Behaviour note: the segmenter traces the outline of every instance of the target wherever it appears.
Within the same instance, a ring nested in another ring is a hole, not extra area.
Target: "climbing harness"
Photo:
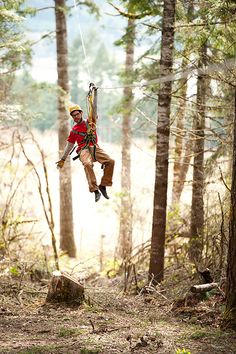
[[[87,95],[88,120],[86,122],[86,127],[87,131],[85,132],[79,132],[73,129],[72,128],[73,133],[77,134],[84,137],[82,144],[85,144],[79,151],[77,155],[72,159],[75,160],[79,158],[82,151],[86,149],[88,149],[93,157],[94,161],[96,161],[96,141],[97,143],[96,135],[96,131],[97,109],[97,88],[93,83],[89,83],[89,91]],[[74,151],[75,147],[71,150],[70,155]]]
[[[86,149],[88,149],[90,152],[91,154],[91,148],[93,149],[92,154],[93,157],[96,162],[96,154],[95,156],[96,148],[96,136],[94,131],[90,131],[89,124],[90,123],[86,122],[87,130],[87,132],[79,132],[75,130],[72,129],[73,133],[77,134],[84,137],[82,144],[85,144],[79,151],[77,155],[74,158],[73,156],[73,160],[75,160],[79,158],[82,151]],[[75,149],[74,147],[70,153],[71,155],[74,150]],[[94,145],[92,146],[91,147],[91,142]]]

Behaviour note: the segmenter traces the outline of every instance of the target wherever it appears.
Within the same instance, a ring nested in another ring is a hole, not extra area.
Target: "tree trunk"
[[[131,140],[131,122],[133,95],[132,88],[125,86],[123,94],[123,110],[122,133],[122,160],[121,183],[121,201],[120,218],[119,241],[119,254],[124,263],[130,258],[132,251],[132,211],[131,188],[131,160],[130,156]],[[135,21],[129,17],[126,33],[127,37],[126,48],[125,78],[125,84],[127,85],[133,82],[134,49],[135,31]]]
[[[67,114],[65,106],[65,98],[69,91],[68,68],[67,32],[66,23],[66,17],[63,8],[65,8],[65,0],[55,0],[56,33],[57,57],[58,87],[58,123],[59,151],[59,156],[61,156],[67,139],[69,134],[68,114]],[[60,248],[64,251],[71,257],[76,257],[76,249],[74,241],[73,226],[72,190],[71,175],[71,169],[70,160],[68,159],[65,164],[63,169],[60,172]]]
[[[169,144],[170,126],[170,115],[171,97],[172,81],[161,83],[158,95],[158,115],[157,134],[156,153],[155,186],[154,193],[153,216],[150,262],[149,269],[149,277],[153,279],[154,283],[162,281],[164,276],[164,258],[165,242],[166,220],[167,195],[168,173]],[[170,75],[172,71],[174,40],[175,8],[176,2],[175,0],[164,0],[164,8],[162,30],[161,56],[160,63],[160,75],[161,77]]]
[[[179,110],[177,116],[177,135],[175,139],[175,148],[173,174],[172,202],[173,206],[179,203],[184,186],[191,158],[192,144],[192,139],[186,137],[187,141],[183,152],[183,132],[182,132],[185,125],[185,114],[187,98],[187,85],[188,79],[180,80],[181,89],[179,94],[181,98],[179,102]],[[193,0],[189,0],[188,5],[187,16],[187,23],[191,22],[193,18],[194,7]],[[187,44],[183,54],[182,71],[184,72],[187,67],[187,60],[186,58],[188,50]]]
[[[180,81],[181,88],[179,92],[180,95],[179,108],[176,119],[177,119],[177,134],[175,138],[175,147],[174,158],[173,177],[172,200],[172,204],[175,205],[179,203],[180,198],[182,191],[182,186],[180,178],[181,171],[183,167],[183,133],[185,113],[186,104],[187,88],[187,80],[185,79]],[[186,70],[186,65],[185,60],[183,60],[182,67],[182,71]]]
[[[226,307],[224,315],[223,324],[224,328],[230,328],[236,330],[236,88],[235,91],[234,121],[233,142],[233,156],[232,171],[231,194],[231,205],[229,225],[229,237],[228,256],[227,271],[226,294]]]
[[[205,42],[201,49],[198,67],[199,71],[197,81],[197,110],[195,119],[195,123],[194,136],[195,134],[194,149],[193,174],[192,193],[191,218],[189,254],[190,259],[197,264],[199,264],[201,258],[203,247],[204,225],[204,203],[203,199],[204,189],[204,154],[205,122],[206,87],[206,80],[205,75],[200,71],[206,63],[206,56],[207,46]]]
[[[172,204],[174,202],[175,204],[179,202],[181,197],[182,192],[184,188],[184,183],[185,185],[186,178],[190,164],[190,163],[192,156],[192,151],[193,143],[192,136],[189,134],[187,138],[186,137],[187,141],[185,146],[184,155],[182,159],[180,170],[179,169],[178,181],[176,184],[176,188],[174,192],[174,200],[172,200]]]

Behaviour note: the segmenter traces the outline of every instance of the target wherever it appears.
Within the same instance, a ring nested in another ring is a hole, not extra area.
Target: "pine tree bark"
[[[58,87],[58,126],[59,148],[59,156],[61,156],[69,133],[69,127],[66,109],[65,106],[65,98],[69,91],[68,66],[67,32],[66,23],[66,17],[63,10],[65,7],[65,0],[55,0],[56,35],[57,57]],[[71,170],[70,159],[67,160],[62,170],[60,170],[60,244],[60,248],[67,253],[69,257],[76,257],[76,249],[74,240],[73,225],[72,191],[71,174]]]
[[[193,145],[192,136],[188,135],[184,151],[184,155],[182,158],[181,164],[180,168],[178,172],[178,179],[176,182],[175,189],[173,193],[172,203],[176,205],[180,200],[184,187],[185,181],[186,183],[186,178],[189,168],[191,159],[193,154],[192,153]]]
[[[229,240],[228,251],[227,270],[226,293],[226,307],[224,315],[223,324],[223,328],[230,328],[236,330],[236,90],[235,88],[234,117],[233,142],[233,157],[232,170],[231,193],[231,205],[229,225]]]
[[[187,89],[187,83],[186,78],[185,80],[181,80],[180,84],[182,84],[181,88],[179,91],[180,98],[179,105],[179,109],[176,116],[177,122],[177,134],[175,138],[175,147],[174,158],[173,177],[172,200],[172,205],[175,205],[179,203],[180,197],[183,189],[183,185],[180,179],[181,171],[183,168],[183,134],[185,114],[186,103]],[[185,59],[182,65],[182,72],[186,69]]]
[[[158,115],[157,134],[155,170],[155,186],[154,193],[153,216],[150,263],[149,266],[149,278],[152,278],[154,283],[157,283],[163,280],[164,274],[164,261],[165,243],[166,221],[167,194],[168,174],[169,145],[170,127],[170,113],[171,97],[172,81],[161,83],[158,95]],[[176,1],[174,0],[164,0],[164,7],[162,29],[161,56],[160,63],[160,76],[162,77],[170,75],[172,71],[173,58],[174,38],[175,11]]]
[[[207,44],[205,42],[201,48],[198,66],[199,73],[197,80],[197,110],[195,120],[194,135],[195,133],[194,148],[193,175],[192,190],[191,218],[190,233],[189,258],[197,264],[199,264],[202,255],[204,231],[204,202],[203,198],[204,192],[204,153],[205,131],[205,115],[206,93],[206,79],[205,74],[201,71],[204,67],[206,63]]]
[[[182,132],[185,125],[185,112],[186,108],[187,88],[187,79],[185,79],[180,81],[181,86],[180,93],[179,110],[177,116],[177,135],[175,141],[175,148],[173,174],[172,202],[172,205],[176,205],[179,203],[184,186],[191,158],[192,144],[192,139],[188,138],[185,148],[184,150],[183,147],[184,140],[182,136],[183,132]],[[194,7],[193,0],[189,0],[188,4],[187,19],[187,23],[191,22],[193,18]],[[187,44],[183,54],[182,71],[185,72],[187,65],[187,61],[186,57],[188,50]]]
[[[122,159],[121,182],[121,201],[120,218],[119,241],[119,255],[125,263],[130,257],[132,252],[132,211],[131,188],[131,159],[130,155],[131,143],[131,119],[132,111],[133,93],[131,87],[125,87],[123,94],[123,110],[122,133]],[[126,33],[127,37],[126,41],[126,52],[125,75],[125,84],[130,85],[133,81],[134,50],[135,30],[135,20],[130,18],[129,17]]]

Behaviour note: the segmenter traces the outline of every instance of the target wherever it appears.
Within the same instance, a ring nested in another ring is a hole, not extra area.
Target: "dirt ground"
[[[19,292],[19,286],[12,281],[0,279],[0,353],[21,354],[49,353],[88,354],[148,353],[173,354],[178,353],[185,354],[236,353],[236,333],[220,330],[221,313],[224,305],[220,294],[213,295],[206,299],[199,301],[178,301],[170,303],[167,292],[164,296],[158,293],[150,295],[124,295],[115,285],[103,286],[87,284],[85,289],[86,301],[82,306],[72,306],[45,304],[47,289],[46,284],[28,282],[22,283]]]

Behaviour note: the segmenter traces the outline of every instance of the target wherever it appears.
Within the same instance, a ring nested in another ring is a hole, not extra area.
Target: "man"
[[[112,185],[112,180],[114,165],[115,161],[108,156],[97,144],[98,140],[96,132],[96,127],[93,122],[90,126],[88,121],[83,120],[83,111],[79,105],[75,105],[69,108],[69,112],[75,123],[71,131],[67,140],[67,144],[62,155],[60,160],[56,163],[58,168],[62,168],[67,157],[72,150],[75,143],[77,143],[77,147],[76,151],[80,160],[84,167],[85,172],[89,187],[89,191],[95,193],[95,202],[99,201],[101,194],[107,199],[109,199],[107,194],[106,187]],[[102,164],[103,168],[103,176],[100,185],[98,186],[95,174],[93,168],[93,163],[97,161]]]

